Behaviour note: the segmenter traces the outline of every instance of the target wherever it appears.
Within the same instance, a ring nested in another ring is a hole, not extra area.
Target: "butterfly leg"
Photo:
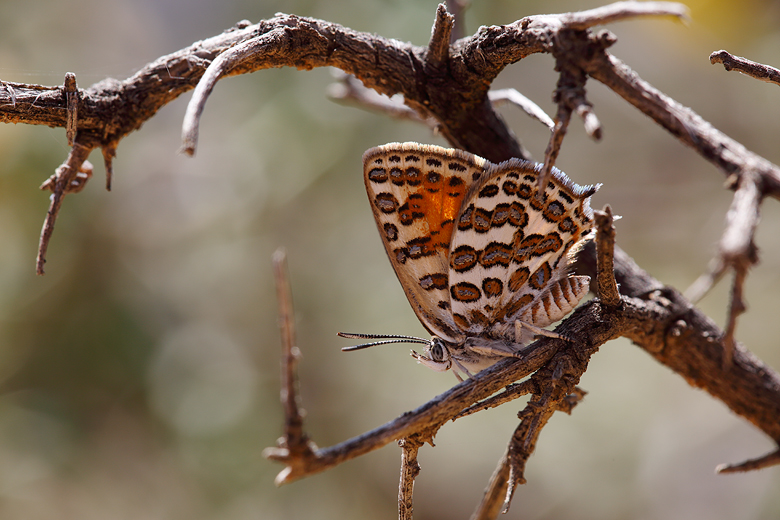
[[[453,358],[453,372],[460,383],[463,379],[460,374],[461,371],[464,374],[469,378],[473,377],[472,373],[461,364],[458,360]]]
[[[494,363],[496,358],[505,357],[518,357],[518,353],[526,346],[532,342],[535,336],[542,336],[569,341],[573,341],[571,338],[536,326],[529,323],[515,320],[515,342],[496,341],[476,342],[469,344],[467,348],[473,353],[481,357],[488,359],[492,358]]]
[[[476,343],[472,343],[468,345],[469,351],[486,360],[492,359],[493,361],[489,362],[487,366],[497,361],[496,358],[507,357],[516,357],[518,351],[522,349],[523,345],[510,343],[503,341],[488,341],[490,342]]]
[[[515,335],[516,339],[527,337],[524,333],[524,329],[525,329],[535,336],[541,336],[564,340],[570,342],[574,342],[571,338],[546,329],[541,328],[528,323],[517,320],[515,323]]]

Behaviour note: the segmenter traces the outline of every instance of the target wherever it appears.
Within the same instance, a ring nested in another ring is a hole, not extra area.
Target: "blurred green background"
[[[33,274],[37,242],[49,195],[36,189],[67,156],[65,130],[17,125],[0,127],[0,519],[342,519],[395,518],[399,450],[392,446],[280,489],[272,484],[279,467],[260,455],[283,432],[279,392],[279,346],[270,255],[282,245],[288,252],[303,360],[300,369],[307,430],[320,446],[331,445],[384,423],[454,385],[456,378],[415,365],[405,345],[344,354],[337,330],[425,335],[409,306],[382,250],[361,181],[361,153],[372,145],[411,140],[446,145],[424,127],[333,103],[327,97],[332,71],[268,70],[219,82],[205,110],[197,157],[178,155],[181,122],[189,94],[169,105],[119,145],[112,193],[105,192],[101,155],[93,154],[96,176],[83,192],[66,199],[49,252],[46,277]],[[764,519],[780,517],[780,468],[733,476],[714,476],[714,466],[761,455],[773,448],[767,437],[626,341],[614,341],[594,357],[581,385],[590,393],[572,416],[557,415],[545,430],[507,519]],[[413,0],[187,1],[181,0],[35,0],[0,3],[0,80],[59,85],[66,71],[75,72],[81,88],[108,77],[123,79],[156,58],[223,31],[243,18],[255,22],[279,11],[321,18],[423,46],[429,37],[436,1]],[[617,224],[619,244],[656,278],[684,290],[706,267],[721,233],[731,194],[723,190],[723,175],[601,85],[590,81],[588,93],[604,126],[604,141],[594,144],[574,122],[557,163],[576,183],[605,183],[593,201],[595,208],[608,203],[624,218]],[[610,25],[620,40],[611,50],[644,78],[759,154],[778,162],[780,90],[709,64],[709,53],[721,49],[780,67],[780,9],[775,2],[706,2],[691,2],[691,24],[652,19]],[[468,518],[517,422],[518,402],[444,426],[435,447],[421,450],[415,501],[416,518]],[[764,206],[758,241],[762,263],[752,271],[746,288],[750,311],[739,321],[738,338],[772,367],[779,369],[780,209],[771,199]],[[599,2],[480,0],[465,15],[467,35],[480,25],[505,24],[527,15],[597,7]],[[506,69],[494,86],[517,88],[552,114],[553,58],[539,54]],[[502,114],[537,159],[543,156],[547,132],[514,109],[502,106]],[[723,325],[729,286],[724,282],[701,302],[701,308]]]

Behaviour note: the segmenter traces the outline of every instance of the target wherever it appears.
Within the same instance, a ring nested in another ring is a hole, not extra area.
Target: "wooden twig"
[[[507,451],[509,474],[502,510],[507,513],[517,486],[525,483],[525,464],[532,454],[542,430],[554,413],[559,410],[570,412],[573,406],[568,396],[573,395],[577,402],[576,384],[587,369],[589,358],[598,350],[591,345],[578,345],[574,344],[561,349],[556,354],[544,367],[531,376],[536,390],[526,406],[519,414],[521,421],[510,441]]]
[[[437,8],[434,24],[432,29],[432,33],[425,56],[425,66],[434,69],[438,69],[446,65],[449,59],[450,39],[455,20],[454,16],[447,12],[446,6],[440,3]]]
[[[212,61],[199,81],[183,118],[182,143],[181,152],[191,156],[195,156],[200,119],[207,99],[219,79],[225,76],[242,62],[255,55],[271,52],[277,39],[282,39],[287,32],[283,26],[272,30],[260,36],[238,44],[224,51]]]
[[[597,263],[597,293],[601,302],[607,307],[612,308],[620,305],[620,296],[614,274],[614,261],[615,231],[611,207],[607,204],[603,210],[594,212],[595,216]]]
[[[468,416],[483,410],[493,408],[533,392],[535,388],[535,382],[531,380],[526,380],[519,383],[508,385],[503,391],[468,408],[459,413],[453,420]]]
[[[92,165],[86,160],[93,149],[75,143],[71,149],[67,159],[56,171],[54,175],[41,185],[40,189],[44,190],[48,189],[52,191],[50,203],[40,236],[36,266],[37,275],[43,275],[47,252],[57,218],[61,208],[64,196],[68,193],[73,193],[81,190],[92,174]]]
[[[749,60],[745,58],[733,55],[724,50],[714,51],[710,56],[710,60],[711,64],[722,63],[726,71],[736,71],[762,81],[775,84],[780,86],[780,71],[776,68]]]
[[[569,54],[571,62],[627,99],[729,173],[738,170],[748,151],[702,122],[695,114],[657,93],[620,62],[603,51],[612,40],[603,33],[592,35],[583,29],[600,24],[646,16],[671,16],[684,19],[686,9],[679,4],[660,2],[622,2],[580,13],[531,16],[502,27],[483,27],[473,36],[458,40],[449,47],[449,68],[425,67],[427,49],[350,30],[333,23],[281,14],[252,26],[244,20],[226,32],[156,60],[125,81],[107,79],[79,92],[76,142],[91,149],[117,145],[124,136],[137,129],[161,107],[204,80],[190,102],[183,127],[183,150],[194,154],[199,116],[214,82],[221,77],[281,66],[304,68],[331,66],[356,76],[367,87],[389,96],[401,94],[407,107],[418,113],[422,121],[435,120],[438,133],[456,146],[497,163],[515,157],[530,158],[487,100],[490,84],[505,67],[533,53],[558,53],[567,48],[580,50]],[[0,90],[0,121],[66,127],[68,110],[60,87],[48,87],[5,82]],[[758,168],[765,194],[780,197],[780,169],[763,159]],[[587,127],[592,119],[584,109]]]
[[[724,340],[726,347],[722,361],[724,368],[730,367],[733,350],[737,319],[747,308],[743,294],[745,280],[749,269],[758,262],[758,250],[754,242],[754,238],[760,218],[760,206],[763,199],[759,185],[760,177],[756,172],[746,171],[738,175],[734,174],[730,179],[736,188],[730,209],[727,214],[725,230],[720,241],[716,258],[711,261],[711,270],[700,277],[686,292],[695,302],[702,298],[728,269],[734,270],[734,279],[732,284]]]
[[[689,11],[686,5],[674,2],[642,2],[624,1],[584,11],[569,13],[562,18],[563,23],[569,28],[577,30],[584,30],[599,25],[604,25],[620,21],[630,20],[640,16],[652,16],[673,17],[686,22],[689,18]]]
[[[674,289],[660,283],[643,270],[619,247],[615,247],[614,262],[615,276],[624,305],[636,305],[641,301],[649,313],[647,322],[636,322],[637,327],[626,330],[626,337],[638,345],[669,369],[719,400],[727,403],[732,412],[744,417],[776,442],[780,442],[780,375],[745,349],[739,342],[735,342],[734,360],[730,369],[724,372],[721,362],[725,347],[723,343],[724,331]],[[595,243],[589,243],[578,257],[576,272],[597,277]],[[601,315],[602,323],[622,319],[623,311],[619,308]]]
[[[723,474],[743,472],[758,470],[778,465],[780,465],[780,449],[771,452],[761,457],[736,464],[721,464],[716,469],[716,473]]]
[[[104,160],[104,166],[106,174],[106,190],[111,192],[113,175],[113,160],[116,156],[118,142],[114,142],[106,143],[102,148],[102,153]]]
[[[581,388],[576,385],[571,392],[561,401],[558,404],[558,410],[570,415],[575,407],[582,401],[587,394],[587,392]]]
[[[316,446],[309,439],[303,429],[303,418],[298,391],[297,366],[301,356],[300,350],[296,347],[294,316],[292,297],[286,263],[286,253],[282,250],[276,250],[273,259],[274,274],[276,288],[282,349],[281,391],[280,396],[285,415],[284,436],[277,441],[277,447],[264,450],[264,456],[273,460],[281,460],[287,462],[287,467],[276,477],[276,484],[279,485],[284,482],[288,473],[305,470],[307,461],[313,457]]]
[[[529,116],[545,125],[551,132],[555,126],[554,121],[535,103],[515,89],[507,88],[508,89],[491,90],[489,93],[489,99],[494,106],[500,106],[505,103],[510,103],[516,106],[525,112]]]
[[[68,72],[65,76],[63,91],[66,98],[67,111],[66,132],[67,145],[73,147],[77,131],[78,111],[78,89],[75,74]]]
[[[339,71],[335,73],[337,77],[337,82],[330,85],[328,89],[328,94],[331,99],[346,104],[356,106],[363,109],[372,110],[397,119],[405,119],[427,125],[432,129],[436,128],[438,123],[432,119],[423,120],[418,112],[403,104],[403,100],[395,97],[391,98],[385,95],[377,93],[375,90],[366,88],[358,79],[351,75]]]
[[[692,148],[704,158],[714,164],[728,176],[751,168],[760,177],[763,195],[780,199],[780,167],[746,149],[745,147],[716,129],[690,109],[673,100],[643,80],[633,71],[618,59],[605,53],[596,53],[589,62],[584,64],[586,70],[591,77],[600,81],[663,127],[682,142]]]
[[[566,105],[562,103],[558,105],[558,111],[555,120],[555,124],[546,148],[544,158],[543,167],[537,179],[538,191],[539,197],[544,192],[544,188],[547,184],[556,161],[569,124],[571,113],[571,109]]]
[[[685,290],[684,295],[688,300],[695,304],[703,298],[722,277],[726,272],[728,268],[721,257],[717,254],[710,262],[707,271],[701,275]]]
[[[480,502],[469,520],[494,520],[499,517],[505,502],[510,474],[510,468],[508,448],[499,460],[498,464],[491,477]]]
[[[399,520],[412,520],[413,516],[413,499],[414,483],[416,478],[420,471],[420,467],[417,461],[417,453],[422,443],[413,438],[400,439],[398,443],[401,448],[401,465],[398,496],[398,513]]]
[[[734,336],[738,316],[744,312],[746,308],[743,296],[743,288],[748,269],[758,262],[757,248],[754,243],[754,238],[760,217],[759,211],[762,197],[758,184],[760,177],[753,172],[743,172],[736,181],[738,184],[732,204],[727,214],[726,229],[721,239],[719,247],[719,254],[725,264],[731,266],[734,270],[734,280],[731,292],[727,325],[724,341],[726,345],[723,360],[723,367],[731,367],[731,360],[734,347]]]

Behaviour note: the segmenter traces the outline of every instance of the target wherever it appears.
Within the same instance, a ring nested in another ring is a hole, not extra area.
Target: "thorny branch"
[[[70,74],[61,87],[0,83],[0,121],[64,127],[73,146],[65,162],[41,188],[52,190],[52,201],[41,235],[38,270],[42,274],[46,248],[65,194],[81,190],[92,173],[87,158],[93,149],[102,148],[108,183],[119,142],[177,96],[196,87],[183,127],[184,150],[194,154],[200,115],[216,82],[223,77],[289,65],[303,70],[330,65],[360,80],[362,90],[352,78],[343,97],[425,122],[454,145],[495,162],[527,155],[493,108],[489,86],[504,68],[534,53],[553,53],[561,74],[556,93],[558,111],[545,163],[551,167],[573,112],[581,118],[589,134],[598,139],[601,126],[583,92],[588,77],[602,82],[724,172],[735,194],[712,278],[730,266],[736,272],[729,323],[725,333],[673,289],[653,279],[618,248],[614,248],[614,262],[598,237],[599,254],[592,243],[581,252],[578,269],[595,279],[599,298],[580,307],[558,329],[577,343],[545,338],[524,349],[517,359],[506,359],[392,422],[330,448],[317,448],[305,434],[295,388],[297,358],[287,289],[279,290],[284,343],[283,401],[286,412],[285,436],[265,455],[287,465],[276,480],[281,484],[318,472],[403,438],[406,475],[402,480],[398,499],[410,500],[415,451],[450,420],[530,393],[532,398],[473,518],[493,518],[523,476],[523,466],[545,422],[555,410],[569,411],[583,394],[575,385],[593,353],[609,339],[626,336],[696,387],[703,388],[780,444],[780,377],[733,339],[737,316],[745,308],[741,288],[748,268],[758,260],[753,239],[762,200],[768,196],[780,200],[780,168],[718,131],[692,111],[658,91],[606,50],[616,41],[608,31],[591,31],[590,27],[645,16],[686,17],[684,5],[664,2],[621,2],[578,13],[530,16],[504,26],[482,27],[475,35],[451,41],[461,26],[440,6],[429,46],[419,47],[352,30],[326,21],[281,14],[253,25],[243,20],[226,32],[159,59],[124,81],[108,79],[82,90]],[[752,469],[780,462],[777,451],[758,459],[721,468],[724,472]],[[732,69],[760,71],[753,76],[773,77],[773,69],[752,66],[720,55],[713,57]],[[387,97],[381,103],[364,95],[368,88]],[[608,276],[612,262],[620,295]],[[287,278],[277,259],[277,281]],[[392,101],[402,97],[404,108]]]

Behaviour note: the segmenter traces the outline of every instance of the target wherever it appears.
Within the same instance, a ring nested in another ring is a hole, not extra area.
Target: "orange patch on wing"
[[[435,237],[436,242],[442,245],[449,244],[452,236],[454,223],[461,208],[466,192],[467,184],[457,177],[441,175],[429,176],[424,171],[421,184],[411,191],[415,196],[415,204],[417,211],[425,215],[424,219],[428,224],[431,236]],[[436,177],[433,183],[431,177]]]

